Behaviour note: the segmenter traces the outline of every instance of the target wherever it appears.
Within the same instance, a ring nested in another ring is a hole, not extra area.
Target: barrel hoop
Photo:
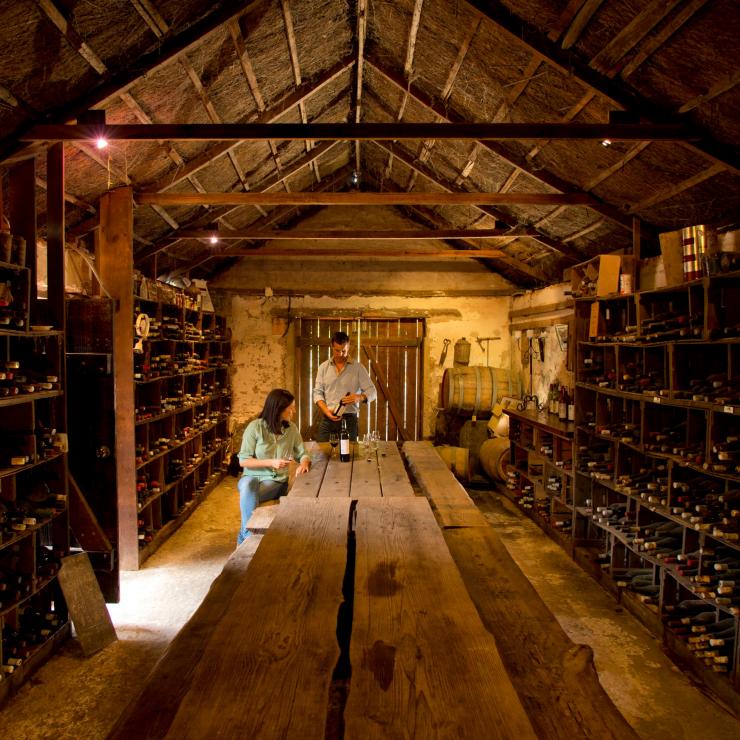
[[[457,410],[458,412],[462,411],[463,407],[464,389],[464,377],[462,373],[458,373],[458,378],[457,376],[458,384],[458,399]]]
[[[480,366],[475,366],[476,383],[475,396],[474,414],[477,415],[480,409],[481,399],[481,388],[482,382],[480,370]]]

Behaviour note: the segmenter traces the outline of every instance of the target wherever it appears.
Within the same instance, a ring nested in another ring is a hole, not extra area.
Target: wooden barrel
[[[505,480],[506,468],[510,460],[510,442],[508,437],[496,437],[485,441],[481,446],[479,452],[479,460],[483,469],[490,478],[494,480]]]
[[[445,370],[442,381],[441,390],[440,406],[449,411],[475,413],[490,411],[493,406],[502,395],[511,395],[508,369],[483,366],[469,366],[467,367],[454,367]]]

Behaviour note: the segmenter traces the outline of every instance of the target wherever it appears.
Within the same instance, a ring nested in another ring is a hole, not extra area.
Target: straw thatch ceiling
[[[104,152],[87,143],[66,143],[67,226],[71,235],[85,238],[97,224],[97,200],[109,188],[125,184],[147,193],[347,191],[391,192],[588,193],[590,205],[396,205],[414,229],[463,229],[463,237],[433,242],[438,249],[500,250],[484,264],[520,287],[559,279],[564,267],[599,253],[633,246],[633,216],[642,220],[643,249],[650,254],[657,232],[699,222],[725,226],[738,221],[740,76],[734,54],[740,40],[740,5],[734,0],[276,0],[229,2],[190,0],[19,0],[0,4],[0,155],[9,166],[44,147],[17,141],[36,123],[71,123],[87,109],[105,109],[107,123],[131,124],[531,122],[608,123],[610,111],[630,111],[641,123],[684,122],[700,135],[691,142],[567,140],[464,141],[427,139],[388,141],[188,141],[114,142]],[[232,262],[227,252],[270,248],[271,242],[253,238],[228,242],[222,257],[203,239],[179,235],[219,224],[222,229],[300,229],[300,222],[322,205],[173,206],[139,205],[134,214],[136,264],[148,273],[213,276]],[[46,157],[37,156],[39,226],[44,231]],[[482,239],[468,231],[506,229],[505,238]]]

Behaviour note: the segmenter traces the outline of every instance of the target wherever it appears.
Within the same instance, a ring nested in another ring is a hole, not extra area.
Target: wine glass
[[[329,437],[329,443],[332,449],[332,456],[334,455],[334,451],[338,445],[339,441],[339,437],[338,433],[334,432],[330,432]]]

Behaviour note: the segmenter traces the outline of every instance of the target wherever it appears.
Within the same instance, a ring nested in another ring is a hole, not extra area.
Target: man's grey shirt
[[[364,393],[369,403],[377,399],[376,389],[368,373],[362,364],[348,358],[344,368],[339,373],[333,359],[326,360],[319,366],[313,391],[313,398],[314,404],[323,399],[332,413],[336,409],[341,399],[347,393]],[[344,413],[359,413],[359,404],[349,404],[344,406]]]

